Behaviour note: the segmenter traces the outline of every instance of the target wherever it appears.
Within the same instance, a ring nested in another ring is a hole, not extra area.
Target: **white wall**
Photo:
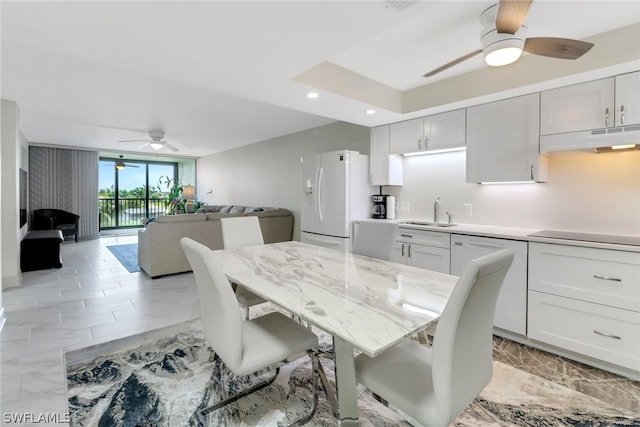
[[[640,235],[640,155],[639,151],[595,154],[589,151],[551,152],[549,166],[549,179],[548,183],[528,184],[486,185],[465,183],[465,152],[445,153],[404,158],[404,187],[384,187],[383,192],[397,196],[397,202],[409,202],[409,212],[400,211],[398,217],[433,219],[433,202],[436,197],[441,196],[441,221],[446,220],[445,211],[452,213],[455,222],[601,233]],[[472,203],[472,217],[463,216],[464,203]]]
[[[640,151],[594,154],[589,151],[559,152],[550,154],[549,182],[536,184],[485,185],[465,183],[465,151],[404,158],[404,187],[383,187],[383,192],[397,196],[397,202],[409,203],[409,212],[399,212],[399,218],[432,219],[434,198],[441,196],[441,220],[446,220],[445,211],[451,212],[455,222],[600,233],[640,235]],[[198,198],[210,204],[230,204],[263,205],[285,207],[293,211],[296,216],[294,238],[299,238],[299,157],[307,153],[344,149],[351,149],[368,154],[369,131],[365,128],[344,123],[338,123],[209,156],[198,161]],[[464,203],[472,203],[472,217],[462,216]]]
[[[364,154],[369,153],[369,128],[343,123],[332,124],[219,153],[199,159],[197,166],[197,198],[209,204],[231,204],[282,207],[291,210],[294,214],[294,239],[299,240],[300,182],[300,158],[306,154],[345,149],[357,151]],[[205,194],[211,190],[212,194]]]
[[[2,129],[1,134],[2,192],[2,215],[1,219],[2,239],[2,288],[18,286],[21,280],[21,274],[19,266],[19,244],[26,226],[21,229],[19,227],[19,169],[22,165],[23,145],[27,144],[19,129],[19,107],[14,101],[2,100],[1,109],[1,115]]]

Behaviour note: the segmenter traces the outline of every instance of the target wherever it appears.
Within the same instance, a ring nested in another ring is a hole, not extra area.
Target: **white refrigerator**
[[[368,218],[370,213],[371,199],[374,189],[368,184],[369,170],[368,157],[355,151],[342,150],[306,156],[301,159],[301,184],[302,188],[301,219],[301,241],[347,252],[351,250],[352,239],[351,226],[352,220]]]

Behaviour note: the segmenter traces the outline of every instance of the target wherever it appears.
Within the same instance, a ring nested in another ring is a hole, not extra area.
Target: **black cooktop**
[[[610,235],[563,231],[547,230],[543,230],[530,234],[531,237],[540,237],[547,238],[571,240],[591,242],[615,244],[625,245],[640,246],[640,236]]]

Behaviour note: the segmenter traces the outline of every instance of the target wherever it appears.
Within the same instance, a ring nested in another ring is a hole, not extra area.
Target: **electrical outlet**
[[[410,211],[410,206],[409,202],[399,202],[399,213],[402,214],[408,214]]]
[[[465,204],[463,205],[464,209],[464,215],[465,217],[469,217],[472,216],[472,204]]]

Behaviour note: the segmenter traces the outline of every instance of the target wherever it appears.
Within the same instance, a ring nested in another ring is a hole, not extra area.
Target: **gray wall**
[[[300,187],[300,158],[304,155],[344,149],[358,151],[363,154],[369,154],[369,128],[340,122],[328,125],[219,153],[198,159],[197,168],[197,189],[198,199],[210,204],[235,204],[257,206],[270,206],[287,208],[294,213],[294,239],[299,240]]]

